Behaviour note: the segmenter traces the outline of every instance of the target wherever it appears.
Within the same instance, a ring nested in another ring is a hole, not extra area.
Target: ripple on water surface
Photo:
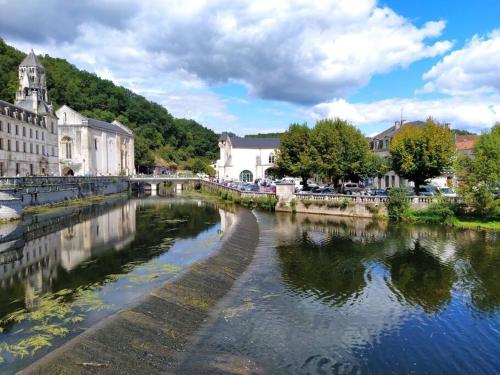
[[[161,199],[127,200],[107,209],[97,209],[77,219],[72,218],[63,224],[63,228],[42,236],[25,233],[26,238],[33,238],[20,247],[12,250],[18,256],[9,258],[0,268],[0,373],[13,373],[81,331],[173,278],[194,262],[203,259],[213,252],[231,221],[231,213],[219,209],[212,204],[191,200]]]
[[[452,230],[439,226],[390,226],[382,222],[300,215],[271,215],[257,213],[261,230],[261,244],[250,268],[227,299],[219,318],[211,325],[182,368],[182,374],[220,369],[220,358],[230,368],[241,366],[238,373],[367,374],[446,373],[496,374],[500,367],[500,282],[498,273],[500,268],[500,243],[497,235],[485,232]]]

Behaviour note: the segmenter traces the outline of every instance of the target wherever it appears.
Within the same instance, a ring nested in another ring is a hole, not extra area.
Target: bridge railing
[[[243,198],[249,198],[270,197],[276,197],[276,193],[266,192],[262,192],[246,191],[242,190],[222,184],[207,180],[202,180],[202,184],[209,190],[214,191],[224,191],[234,193]]]
[[[54,186],[73,185],[83,183],[111,183],[124,181],[128,181],[130,177],[124,176],[31,176],[27,177],[0,177],[0,189],[17,188],[22,188],[34,186]]]

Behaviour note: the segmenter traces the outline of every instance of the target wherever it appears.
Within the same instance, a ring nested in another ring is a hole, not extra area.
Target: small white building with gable
[[[59,152],[60,172],[62,176],[72,175],[85,176],[104,176],[131,175],[135,173],[134,164],[134,136],[131,130],[116,120],[110,123],[86,117],[65,104],[57,111],[59,136]]]
[[[221,179],[237,181],[252,182],[257,179],[265,178],[275,165],[276,152],[280,144],[279,138],[244,138],[233,136],[223,133],[219,139],[220,157],[215,164],[216,176]]]

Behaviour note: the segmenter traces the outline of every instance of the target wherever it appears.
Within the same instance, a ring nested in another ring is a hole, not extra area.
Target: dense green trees
[[[466,157],[459,158],[457,162],[457,167],[458,177],[464,182],[459,191],[466,204],[477,214],[483,216],[493,215],[500,216],[500,200],[494,196],[494,191],[500,188],[500,124],[496,124],[490,132],[482,135],[476,144],[472,158]]]
[[[307,179],[312,176],[315,166],[314,162],[315,152],[310,143],[310,136],[311,132],[307,124],[291,124],[288,130],[281,135],[280,140],[280,147],[277,153],[276,163],[278,172],[281,175],[293,176],[302,178],[304,187],[307,185]]]
[[[401,176],[414,182],[416,190],[428,179],[439,176],[446,170],[452,166],[455,149],[452,134],[448,127],[440,124],[429,118],[423,126],[407,125],[403,125],[402,129],[393,137],[390,147],[390,152],[392,165],[392,169]]]
[[[387,164],[384,159],[370,153],[368,142],[361,132],[348,122],[340,119],[325,119],[317,122],[311,130],[307,125],[292,124],[286,132],[280,138],[280,147],[277,159],[277,164],[281,174],[300,177],[305,181],[314,174],[333,182],[340,180],[357,180],[378,175],[383,175],[388,169]]]
[[[110,81],[102,79],[93,74],[78,69],[63,59],[53,58],[45,54],[40,60],[46,69],[48,90],[56,108],[61,105],[66,104],[87,116],[106,121],[118,120],[133,130],[136,137],[136,166],[139,171],[151,166],[153,159],[165,156],[160,154],[160,149],[166,145],[173,147],[174,151],[170,153],[167,162],[175,162],[181,169],[193,163],[193,159],[198,159],[207,164],[215,160],[218,148],[217,143],[218,136],[212,131],[192,120],[174,118],[165,108],[123,87],[117,86]],[[8,45],[0,38],[0,99],[13,102],[18,84],[17,77],[17,69],[25,54]]]

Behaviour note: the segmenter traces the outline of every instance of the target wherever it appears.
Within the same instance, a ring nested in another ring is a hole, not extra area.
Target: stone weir
[[[106,195],[128,191],[130,182],[128,177],[108,176],[106,177],[0,177],[0,220],[6,220],[19,219],[22,215],[24,207],[29,206],[56,203],[68,200],[87,197],[97,195]]]
[[[221,244],[216,254],[204,261],[193,265],[177,279],[150,293],[139,302],[109,317],[23,370],[18,374],[162,374],[174,372],[182,360],[182,354],[196,341],[196,334],[209,317],[210,313],[231,288],[236,280],[246,269],[251,262],[259,239],[259,227],[254,215],[250,210],[239,208],[237,214],[237,219],[228,236]]]

